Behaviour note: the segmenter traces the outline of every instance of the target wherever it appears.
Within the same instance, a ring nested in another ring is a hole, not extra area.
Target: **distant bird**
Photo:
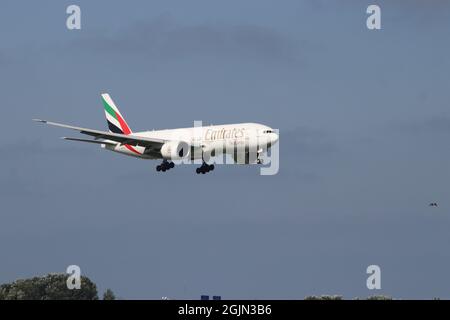
[[[430,203],[429,206],[432,207],[436,207],[439,205],[436,203]]]

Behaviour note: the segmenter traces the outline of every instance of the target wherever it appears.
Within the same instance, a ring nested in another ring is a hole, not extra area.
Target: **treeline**
[[[42,277],[36,277],[28,279],[20,279],[8,284],[4,284],[0,285],[0,300],[99,300],[97,285],[85,276],[81,276],[81,288],[72,290],[68,289],[67,284],[68,274],[49,274]],[[319,296],[308,296],[303,299],[307,300],[344,300],[342,296],[338,295],[321,295]],[[116,298],[112,290],[108,289],[103,293],[102,300],[115,300]],[[366,298],[368,300],[392,300],[390,296],[377,295]],[[355,298],[357,301],[359,298]]]
[[[71,290],[67,288],[67,274],[49,274],[42,277],[36,277],[29,279],[20,279],[13,282],[14,283],[0,285],[0,300],[98,300],[99,298],[96,285],[88,278],[84,276],[81,276],[81,288]],[[115,300],[115,295],[109,288],[103,295],[103,300]]]

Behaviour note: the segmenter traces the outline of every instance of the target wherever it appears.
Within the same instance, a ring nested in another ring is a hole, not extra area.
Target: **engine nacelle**
[[[187,158],[190,154],[190,146],[188,143],[181,141],[169,141],[171,142],[167,142],[162,146],[160,151],[163,158],[169,160],[180,160],[184,158]]]

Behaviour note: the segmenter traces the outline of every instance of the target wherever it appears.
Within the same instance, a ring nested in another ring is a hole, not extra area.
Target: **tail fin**
[[[127,135],[132,133],[130,128],[121,114],[119,110],[109,95],[106,93],[101,95],[105,111],[105,115],[107,120],[108,127],[111,132],[121,134],[125,134]]]

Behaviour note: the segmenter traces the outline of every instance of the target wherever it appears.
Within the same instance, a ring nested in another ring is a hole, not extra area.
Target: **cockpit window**
[[[271,130],[267,130],[263,131],[263,133],[273,133],[273,131]]]

